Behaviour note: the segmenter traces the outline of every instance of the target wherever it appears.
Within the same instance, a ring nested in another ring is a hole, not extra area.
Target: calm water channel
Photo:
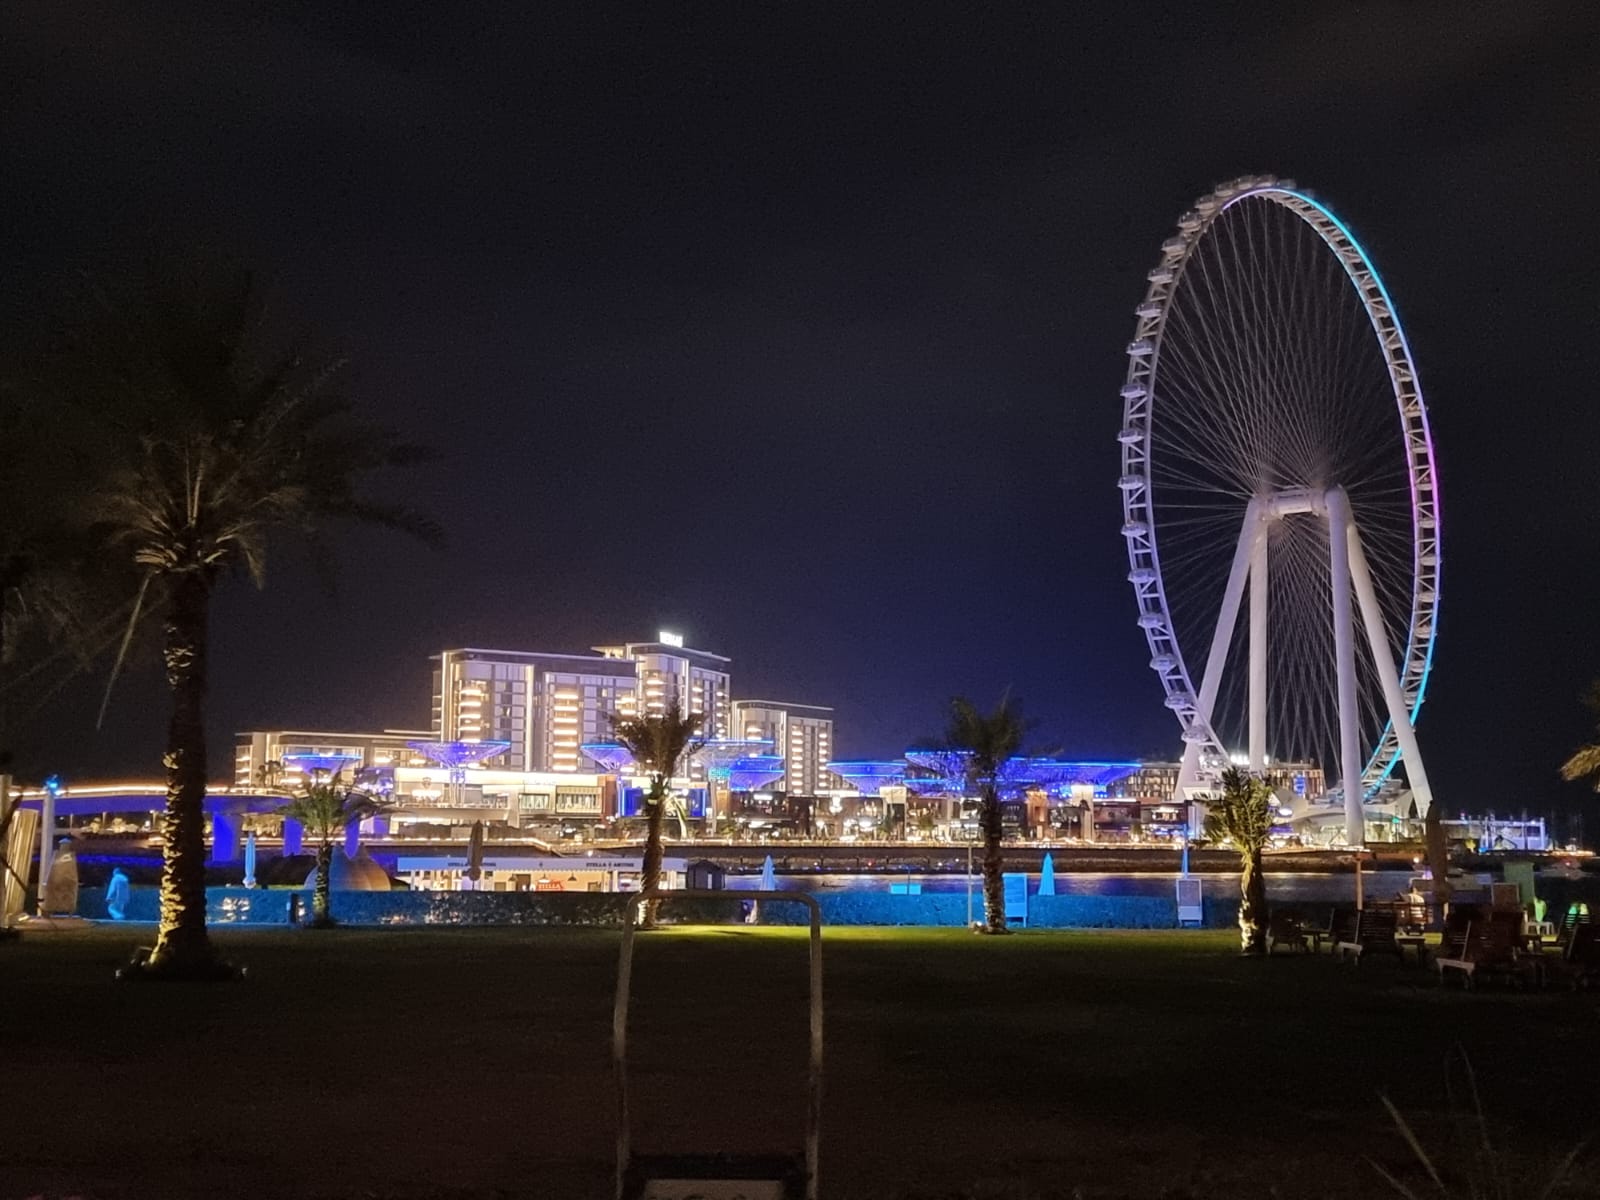
[[[838,891],[849,890],[888,892],[893,884],[920,883],[923,893],[965,893],[969,884],[965,875],[931,874],[873,874],[809,873],[775,876],[778,890]],[[1055,893],[1080,895],[1172,897],[1177,873],[1056,873]],[[1279,901],[1328,902],[1355,902],[1354,874],[1302,873],[1267,874],[1268,897]],[[1367,897],[1388,899],[1405,890],[1412,873],[1408,871],[1367,872],[1362,879]],[[1239,884],[1236,873],[1199,873],[1207,894],[1235,893]],[[758,875],[728,876],[725,883],[728,888],[757,889],[761,885]],[[1029,894],[1038,890],[1039,874],[1030,873]],[[975,891],[981,890],[981,879],[974,874],[971,885]]]

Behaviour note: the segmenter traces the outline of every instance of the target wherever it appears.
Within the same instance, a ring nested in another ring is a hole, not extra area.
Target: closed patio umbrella
[[[1055,874],[1053,855],[1047,851],[1043,858],[1038,894],[1042,896],[1052,896],[1056,895]]]
[[[776,890],[775,870],[773,860],[770,854],[765,857],[759,881],[759,890],[766,891],[772,891]]]
[[[254,888],[256,884],[257,847],[256,842],[256,835],[253,830],[247,836],[244,852],[243,886],[247,888]]]
[[[481,878],[484,852],[484,842],[485,830],[482,820],[473,822],[469,836],[466,866],[463,873],[465,878],[475,884]]]

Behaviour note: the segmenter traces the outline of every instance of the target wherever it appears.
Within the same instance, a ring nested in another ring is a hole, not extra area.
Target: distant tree
[[[1000,796],[1001,776],[1006,764],[1019,754],[1027,729],[1017,704],[1006,694],[991,713],[982,713],[967,697],[954,697],[944,741],[947,747],[964,755],[969,788],[976,790],[979,800],[979,824],[984,846],[982,864],[986,934],[1008,933],[1004,909],[1002,837],[1002,816]]]
[[[280,810],[282,816],[301,823],[317,845],[316,870],[313,895],[311,928],[327,928],[335,925],[330,906],[330,888],[332,855],[335,844],[350,826],[368,818],[389,811],[391,806],[365,792],[346,787],[336,776],[329,781],[312,783]]]
[[[1595,731],[1596,741],[1579,747],[1569,759],[1562,765],[1561,772],[1563,778],[1569,781],[1589,781],[1596,792],[1600,794],[1600,679],[1590,685],[1583,698],[1583,702],[1590,710],[1596,721]]]
[[[615,738],[632,753],[634,764],[648,774],[651,786],[645,798],[646,814],[646,837],[642,868],[641,890],[649,891],[659,887],[663,857],[662,826],[671,798],[671,782],[703,744],[700,733],[703,722],[702,714],[684,714],[677,703],[660,714],[613,719]],[[647,906],[642,925],[650,928],[655,922],[655,904]]]
[[[1272,791],[1265,782],[1240,767],[1230,767],[1220,776],[1221,794],[1211,802],[1207,818],[1208,834],[1214,840],[1230,840],[1240,852],[1241,859],[1239,923],[1242,953],[1252,955],[1266,954],[1267,910],[1262,853],[1270,838],[1273,804]]]
[[[276,790],[285,771],[283,762],[276,760],[266,760],[256,768],[255,775],[258,786],[265,790]]]
[[[148,612],[160,618],[166,678],[172,703],[164,761],[168,775],[157,943],[139,970],[158,978],[219,978],[230,972],[214,955],[205,926],[203,807],[207,775],[205,716],[211,601],[219,582],[241,572],[263,585],[269,539],[296,534],[307,539],[319,563],[331,560],[318,534],[329,521],[347,520],[400,530],[431,541],[439,537],[435,524],[410,510],[373,501],[358,486],[378,468],[416,463],[428,455],[352,418],[351,405],[336,389],[341,363],[311,360],[298,350],[265,347],[255,290],[248,274],[201,271],[161,277],[123,297],[106,299],[69,356],[73,371],[63,402],[88,410],[114,449],[106,475],[86,481],[91,526],[105,550],[140,573],[131,626]]]

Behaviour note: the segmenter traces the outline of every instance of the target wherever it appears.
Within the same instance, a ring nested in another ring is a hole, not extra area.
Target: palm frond
[[[322,842],[330,841],[351,825],[391,810],[391,804],[359,789],[346,786],[336,777],[328,781],[311,783],[278,810],[281,816],[300,822],[313,837]]]
[[[1244,854],[1254,853],[1264,848],[1270,839],[1273,811],[1271,789],[1261,780],[1240,767],[1229,767],[1220,774],[1221,793],[1208,801],[1207,836],[1229,838]]]
[[[637,765],[649,772],[659,789],[666,782],[678,775],[686,763],[704,744],[701,732],[704,720],[703,713],[684,714],[678,704],[674,703],[662,713],[629,717],[612,717],[614,736],[632,755]]]
[[[126,661],[129,649],[143,616],[145,602],[153,576],[147,574],[141,583],[112,667],[108,673],[106,685],[95,723],[96,730],[102,728],[114,685]]]
[[[1600,792],[1600,743],[1582,746],[1567,760],[1562,764],[1561,774],[1564,779],[1570,781],[1593,780],[1596,790]]]
[[[270,533],[312,531],[333,520],[367,523],[438,543],[439,525],[415,511],[363,493],[370,473],[389,465],[419,461],[422,454],[383,429],[353,420],[350,401],[333,389],[346,365],[340,357],[315,358],[297,344],[276,350],[258,349],[261,304],[249,273],[229,270],[204,278],[191,273],[164,276],[144,292],[108,300],[102,328],[85,332],[75,343],[88,367],[76,368],[69,400],[115,432],[117,466],[101,475],[87,505],[103,542],[123,549],[138,567],[165,575],[198,571],[216,577],[236,571],[264,583]]]
[[[7,673],[6,689],[38,664],[17,659],[18,646],[43,643],[53,663],[67,647],[117,652],[108,697],[143,617],[163,610],[172,580],[199,573],[211,581],[236,573],[263,585],[279,536],[312,533],[340,522],[364,523],[439,544],[443,537],[437,522],[370,489],[376,472],[425,460],[427,452],[359,419],[342,385],[348,373],[343,357],[313,354],[300,340],[275,339],[265,323],[261,292],[250,273],[215,259],[156,258],[141,278],[80,280],[65,312],[0,377],[0,381],[0,629],[0,657],[22,666]],[[128,619],[121,645],[101,626]]]
[[[1005,764],[1020,753],[1029,727],[1008,691],[990,714],[982,712],[965,696],[956,696],[950,701],[950,716],[945,735],[946,746],[969,755],[970,770],[978,781],[991,781],[997,778]]]

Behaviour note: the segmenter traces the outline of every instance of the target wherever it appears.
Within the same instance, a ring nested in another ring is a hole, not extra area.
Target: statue
[[[79,883],[77,862],[71,838],[62,838],[51,861],[50,872],[40,897],[40,911],[42,915],[74,915],[77,907]]]
[[[115,867],[107,887],[106,898],[107,911],[111,919],[117,921],[125,920],[131,892],[129,879],[120,867]]]

